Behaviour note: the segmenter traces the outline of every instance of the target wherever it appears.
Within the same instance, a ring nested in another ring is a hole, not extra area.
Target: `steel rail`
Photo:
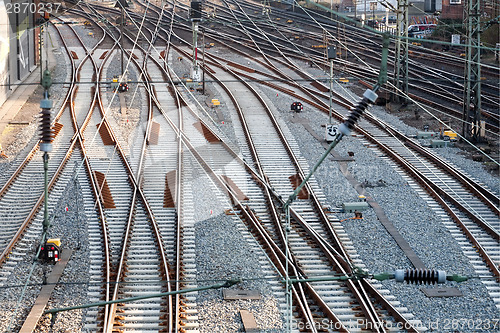
[[[174,201],[176,213],[176,229],[175,262],[175,283],[174,290],[181,290],[182,268],[181,264],[182,260],[181,255],[182,250],[181,245],[183,240],[182,229],[182,214],[183,208],[182,195],[183,155],[182,142],[179,136],[177,136],[178,145],[177,148],[177,162]],[[175,332],[182,330],[181,305],[180,295],[176,294],[173,308],[173,314],[171,310],[168,315],[169,319],[172,323],[170,330],[174,329]],[[150,51],[153,46],[153,40],[149,45],[148,50],[144,50],[139,44],[138,48],[144,52],[143,67],[147,74],[147,62],[152,59],[155,65],[159,68],[164,78],[168,77],[168,81],[172,81],[171,77],[164,67],[155,59],[151,56]],[[178,127],[181,131],[183,130],[182,113],[181,107],[177,107],[178,111],[179,122]],[[158,101],[157,93],[155,87],[151,85],[153,98]],[[164,54],[166,62],[169,52],[169,43],[167,42],[167,48]],[[179,97],[176,93],[175,97],[176,105],[180,106]],[[175,10],[176,4],[174,3],[172,14]],[[150,98],[150,105],[153,103],[152,98]],[[150,118],[152,119],[152,107]],[[152,40],[154,33],[151,33]],[[149,139],[149,132],[147,136]]]
[[[410,97],[414,98],[420,101],[425,104],[431,105],[437,108],[445,110],[446,112],[457,113],[462,113],[452,108],[446,107],[421,97],[414,94],[410,94]],[[323,89],[330,90],[320,82],[316,81],[315,79],[308,76],[301,75],[304,79],[308,80],[312,80],[314,86],[324,86],[321,90],[326,91]],[[229,45],[218,40],[219,43],[226,46],[243,55],[243,56],[247,56],[248,54]],[[273,60],[279,62],[288,67],[292,69],[296,70],[296,68],[290,67],[290,64],[284,62],[279,59],[274,58],[270,56],[266,56],[269,58],[273,58]],[[487,128],[493,131],[497,131],[499,128],[493,125],[494,124],[486,123]],[[261,62],[257,59],[253,59],[256,61],[272,70],[272,66],[268,62],[270,61],[265,62]],[[344,100],[345,104],[339,101],[335,101],[336,103],[345,107],[349,107],[348,105],[352,103],[347,100]],[[247,48],[253,49],[252,47],[246,44],[240,42],[233,39],[231,42],[236,42]],[[308,93],[309,97],[313,99],[317,99],[313,93]],[[365,76],[365,72],[361,72],[355,75],[361,76]],[[340,99],[344,98],[334,92],[333,93]],[[359,65],[355,65],[357,72],[359,69]],[[254,49],[255,52],[259,52],[259,49]],[[374,55],[372,59],[378,59]],[[376,74],[373,74],[373,78],[375,78]],[[214,35],[218,32],[213,31]],[[488,113],[484,115],[489,117]],[[260,49],[264,48],[260,45]],[[207,31],[211,31],[209,28]],[[266,84],[265,82],[262,83]]]
[[[433,196],[437,188],[441,196],[436,200],[449,212],[451,209],[441,197],[442,195],[448,200],[452,202],[462,211],[469,216],[474,216],[473,220],[482,228],[496,239],[498,239],[498,231],[492,229],[489,225],[485,224],[479,219],[463,205],[458,202],[445,190],[441,189],[436,185],[427,177],[420,173],[420,178],[426,182],[424,188]],[[455,221],[466,234],[472,243],[477,247],[478,247],[482,257],[495,275],[497,274],[498,270],[489,256],[480,245],[460,219],[454,214],[449,213]],[[384,147],[383,150],[391,151],[391,159],[398,161],[401,157],[374,138],[373,136],[359,126],[355,128],[368,139],[380,147]],[[483,191],[479,191],[476,186],[468,185],[473,182],[462,175],[458,180],[460,181],[464,181],[466,185],[463,185],[473,190],[477,195],[477,196],[490,206],[492,206],[491,202],[479,193],[486,191],[483,187]],[[334,115],[340,122],[343,118],[343,116],[335,112]],[[327,113],[329,109],[325,106],[320,110]],[[455,169],[452,174],[459,174]],[[413,142],[413,147],[418,146]],[[425,152],[425,150],[420,150],[420,152]],[[397,134],[401,137],[402,137],[402,134]],[[427,155],[425,156],[432,157],[431,155]],[[447,170],[450,171],[449,165]],[[398,133],[396,131],[391,133]],[[404,137],[406,142],[408,140]]]
[[[446,172],[452,175],[465,187],[469,189],[482,201],[486,204],[498,215],[498,206],[490,200],[498,201],[497,197],[470,179],[447,164],[444,164],[442,161],[419,145],[411,140],[388,125],[369,115],[365,117],[372,123],[376,125],[381,129],[401,140],[405,145],[436,164]],[[493,230],[490,226],[486,224],[462,204],[458,203],[444,188],[439,190],[446,199],[455,203],[458,208],[473,219],[477,224],[494,237],[498,238],[498,231]],[[285,93],[300,99],[303,101],[314,105],[323,112],[328,113],[328,106],[323,102],[320,104],[306,100],[298,94],[291,92],[286,89],[280,89]],[[248,74],[235,71],[233,72],[258,82],[259,80]],[[334,111],[333,114],[337,120],[342,121],[343,116]],[[427,181],[437,189],[440,188],[430,180]],[[272,85],[268,83],[265,85]],[[296,87],[300,89],[301,86]],[[360,128],[358,124],[357,128]]]
[[[375,313],[375,310],[372,308],[371,310],[367,311],[368,313],[367,317],[372,316],[373,313]],[[371,304],[370,302],[366,302],[366,303],[370,303]],[[381,327],[379,324],[378,327]],[[360,297],[362,297],[361,295]],[[375,326],[377,326],[376,324]]]
[[[89,110],[83,123],[81,126],[78,125],[74,107],[75,105],[74,100],[78,86],[75,84],[71,92],[71,98],[68,102],[72,121],[76,135],[71,140],[78,141],[85,166],[90,182],[96,203],[95,207],[99,216],[103,241],[104,259],[105,281],[103,286],[105,290],[104,299],[109,302],[111,275],[111,256],[110,239],[104,208],[101,202],[101,189],[92,169],[84,143],[83,132],[89,121],[94,109],[98,94],[98,89],[94,89],[94,93],[90,103]],[[94,70],[99,71],[92,56],[97,47],[106,39],[106,32],[102,29],[103,35],[102,39],[95,46],[91,51],[86,50],[86,57],[82,60],[75,73],[76,78],[79,79],[78,71],[89,58],[92,62]],[[109,309],[109,305],[105,305],[103,311],[104,325],[106,325],[107,316]],[[81,45],[86,49],[85,45],[73,28],[70,25],[69,27],[80,42]],[[74,64],[74,60],[71,56],[69,49],[61,36],[71,62]],[[106,57],[102,65],[107,61]]]
[[[120,144],[116,138],[116,135],[107,121],[102,100],[99,95],[98,102],[98,108],[104,123],[109,127],[109,131],[111,136],[114,140],[117,152],[136,190],[142,203],[143,203],[155,237],[160,259],[160,271],[165,281],[165,284],[169,292],[171,287],[170,280],[170,269],[165,250],[163,245],[161,233],[158,227],[158,223],[140,186],[139,177],[135,176],[130,164],[124,154]],[[147,78],[147,75],[135,59],[131,55],[130,59],[139,70],[143,76]],[[169,308],[168,312],[171,316],[172,310],[172,296],[169,296],[168,308]],[[110,312],[109,315],[108,325],[115,321],[114,320],[115,313]],[[150,93],[151,89],[148,81],[144,81],[146,88]],[[168,328],[171,329],[172,324],[172,320],[168,320]],[[129,51],[123,49],[121,50],[130,55]],[[122,258],[120,260],[120,265],[124,264]],[[144,149],[140,154],[144,156]],[[152,121],[150,116],[148,121],[148,122]],[[151,115],[150,110],[147,114]],[[101,71],[98,76],[102,75]],[[149,93],[149,97],[151,100],[151,96]],[[145,135],[149,135],[148,131]],[[150,128],[150,123],[147,127]],[[146,141],[147,136],[145,136]]]
[[[413,176],[411,177],[416,180],[435,200],[439,202],[444,209],[459,227],[477,250],[490,269],[494,276],[498,279],[500,278],[500,272],[497,266],[475,237],[472,234],[459,216],[454,211],[442,197],[443,193],[435,190],[433,186],[429,185],[428,181],[422,173],[396,154],[388,147],[379,143],[379,147],[391,157],[396,162]],[[377,141],[367,136],[367,139],[375,143]]]
[[[103,209],[98,199],[99,195],[96,185],[97,184],[94,178],[84,152],[83,140],[82,140],[79,129],[76,123],[76,118],[74,112],[74,105],[73,101],[76,88],[77,74],[86,58],[83,60],[78,68],[76,67],[73,59],[70,54],[69,49],[59,29],[55,25],[54,27],[62,41],[72,65],[71,68],[71,76],[72,78],[70,87],[58,114],[56,117],[55,122],[59,119],[63,112],[68,108],[70,113],[72,122],[75,132],[75,134],[71,140],[71,145],[67,153],[65,158],[59,167],[58,172],[60,172],[65,164],[77,143],[82,149],[81,151],[84,159],[85,167],[89,176],[91,185],[97,205],[97,210],[100,217],[102,230],[104,237],[104,247],[105,253],[109,253],[109,248],[107,240],[107,234]],[[105,284],[109,289],[109,272],[109,259],[105,265]],[[104,36],[96,45],[96,47],[104,40]],[[77,38],[81,41],[75,31],[71,29]],[[107,305],[105,308],[105,313],[107,310]],[[51,183],[56,180],[54,178]],[[40,200],[38,205],[41,205]]]
[[[159,251],[160,261],[160,271],[166,283],[167,289],[170,291],[169,273],[170,269],[168,263],[162,241],[161,242],[162,237],[152,211],[142,191],[139,186],[138,181],[133,172],[111,127],[105,117],[104,109],[101,97],[98,93],[101,90],[99,85],[96,90],[98,106],[101,116],[103,120],[101,124],[103,124],[108,127],[109,132],[115,143],[120,158],[130,178],[130,182],[134,187],[139,195],[148,216],[148,220],[150,221]],[[115,311],[110,311],[104,315],[105,320],[103,324],[104,329],[114,322]],[[82,9],[81,11],[73,10],[71,11],[84,16],[93,21],[92,17]],[[141,75],[146,75],[132,56],[131,59],[135,66],[141,71]],[[173,296],[169,296],[168,308],[172,306],[171,297]],[[113,35],[108,34],[110,38],[115,39],[115,46],[117,42]],[[99,83],[102,75],[102,69],[99,72]],[[172,320],[169,320],[167,325],[172,325]],[[112,52],[108,52],[106,58],[110,56]],[[167,311],[171,315],[171,309]],[[107,292],[107,296],[109,293],[109,286]],[[94,20],[94,24],[98,25]],[[89,10],[92,9],[88,6]],[[101,27],[104,32],[105,30]]]
[[[308,319],[309,323],[311,319],[312,318],[309,310],[307,310],[307,308],[302,307],[303,313],[309,313]],[[297,299],[302,299],[304,304],[305,300],[303,296],[301,298],[298,296],[297,295]],[[187,102],[183,101],[183,103],[178,103],[181,104],[187,105]],[[181,97],[177,92],[176,95],[177,97]],[[222,184],[222,185],[226,186],[223,184]],[[311,327],[313,327],[312,325]]]
[[[478,250],[493,274],[498,278],[498,269],[492,260],[479,243],[456,214],[452,212],[452,210],[440,196],[436,196],[434,188],[438,187],[422,174],[419,176],[428,184],[434,184],[424,186],[431,195],[436,198],[445,209],[464,232],[472,243]],[[439,190],[440,194],[445,196],[448,200],[452,201],[463,211],[469,216],[475,216],[468,209],[455,200],[444,190]],[[357,126],[357,130],[361,132],[362,134],[380,147],[382,147],[382,144],[368,133]],[[480,225],[481,226],[496,239],[498,238],[498,231],[493,230],[487,225],[481,222]],[[394,159],[399,158],[391,149],[392,154],[390,158]],[[344,118],[339,114],[335,115],[338,120],[342,120]],[[328,112],[326,106],[320,109],[324,112]],[[476,222],[481,220],[474,218]],[[463,176],[459,178],[465,180]],[[455,173],[457,173],[455,169]]]
[[[346,261],[349,257],[338,237],[336,233],[331,226],[322,208],[322,207],[309,184],[305,186],[311,195],[311,199],[322,222],[337,251],[340,251],[340,255],[336,257],[332,255],[327,255],[330,260],[334,260],[334,267],[342,267],[343,273],[347,274],[352,272],[350,266]],[[298,162],[291,148],[285,138],[276,119],[263,99],[254,89],[251,85],[243,80],[230,69],[221,65],[219,66],[239,79],[241,83],[245,85],[254,95],[259,101],[266,111],[281,141],[299,174],[304,179],[305,175]],[[363,290],[359,291],[358,289],[363,288],[361,285],[356,286],[352,283],[347,283],[352,292],[358,300],[365,315],[373,327],[383,327],[383,325],[371,303],[366,297]],[[322,243],[315,239],[316,234],[310,234],[310,236],[318,242],[321,247]],[[326,249],[322,247],[325,254]]]
[[[287,63],[282,62],[284,65],[289,66],[290,66],[291,62],[286,58],[287,59]],[[421,101],[427,103],[425,104],[432,103],[426,99],[423,99],[422,97]],[[375,56],[370,56],[372,59],[376,60],[379,58]],[[260,46],[257,51],[257,52],[264,48],[262,47],[264,46]],[[307,76],[301,75],[303,78],[307,79]],[[450,109],[454,112],[460,112],[453,109]],[[489,117],[489,114],[485,113],[485,116]],[[366,48],[363,48],[362,51],[366,51]],[[281,55],[283,53],[278,50],[278,51]],[[488,123],[488,126],[494,126],[492,125]],[[360,65],[356,65],[357,69],[359,66]],[[359,74],[363,76],[366,74]],[[418,86],[413,86],[416,88],[418,88]],[[250,46],[246,45],[246,47],[250,47],[251,48]],[[303,72],[300,70],[299,68],[299,72]],[[432,82],[429,83],[433,84]],[[416,96],[419,98],[421,97]],[[454,98],[456,99],[455,95]],[[461,111],[460,114],[461,116]]]
[[[24,221],[13,238],[9,243],[0,256],[0,265],[2,265],[5,261],[15,245],[20,239],[40,208],[44,200],[44,194],[42,193],[30,212],[28,216]],[[29,162],[35,155],[39,148],[41,142],[39,139],[28,155],[22,162],[0,191],[0,197],[2,197],[24,169]],[[74,92],[77,73],[78,69],[76,68],[72,58],[70,57],[72,63],[71,80],[71,84],[65,97],[63,102],[52,123],[52,127],[60,118],[65,110],[71,102]],[[63,159],[56,170],[54,174],[51,178],[48,185],[49,191],[53,188],[59,176],[70,157],[74,148],[74,141],[68,149]],[[53,25],[60,37],[69,55],[69,51],[65,42],[57,26]]]
[[[285,258],[282,252],[289,246],[286,242],[286,237],[285,237],[275,203],[268,188],[260,184],[267,202],[267,206],[271,214],[271,218],[278,236],[281,246],[277,245],[269,233],[261,227],[256,216],[248,207],[239,206],[245,217],[259,234],[261,239],[264,239],[267,250],[272,252],[268,255],[276,265],[277,255],[273,250],[272,245],[280,252],[279,263],[280,272],[282,276],[286,274],[283,267],[284,265],[283,261],[287,260],[290,261],[289,266],[293,271],[287,273],[292,276],[297,276],[296,266],[297,262],[289,248],[288,251],[290,258]],[[257,170],[261,177],[265,178],[266,176],[264,172],[255,146],[252,139],[245,117],[241,108],[235,97],[226,85],[221,82],[213,73],[209,72],[209,75],[221,85],[230,98],[236,110],[242,126],[246,141],[252,156],[254,165],[256,166]],[[310,285],[306,284],[308,293],[329,319],[345,328],[339,319],[323,301]],[[305,310],[309,307],[302,288],[297,289],[293,287],[292,291],[295,299],[303,314],[309,314],[311,310]],[[309,315],[305,317],[311,327],[316,327],[311,324],[312,319]]]

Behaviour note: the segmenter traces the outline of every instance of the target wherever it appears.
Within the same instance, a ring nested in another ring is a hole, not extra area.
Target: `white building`
[[[13,1],[9,0],[0,0],[0,105],[3,104],[8,96],[17,86],[16,84],[21,82],[35,69],[37,56],[35,53],[37,40],[34,29],[34,15],[30,11],[30,6],[24,6],[14,7],[14,3],[26,4],[28,0],[17,0]],[[33,1],[29,0],[30,4]]]

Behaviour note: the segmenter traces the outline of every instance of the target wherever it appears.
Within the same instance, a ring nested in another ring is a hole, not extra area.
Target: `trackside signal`
[[[60,260],[61,250],[61,243],[60,239],[49,239],[41,246],[41,250],[39,254],[39,259],[45,262],[51,263],[55,263],[59,261]]]
[[[291,111],[300,112],[303,110],[303,107],[301,103],[299,102],[293,102],[291,105]]]

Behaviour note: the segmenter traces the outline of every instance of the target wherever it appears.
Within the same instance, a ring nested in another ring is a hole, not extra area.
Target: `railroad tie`
[[[104,208],[116,208],[112,195],[105,176],[102,172],[94,171],[94,174],[96,179],[98,183],[98,186],[99,194],[104,205]]]
[[[163,207],[166,208],[175,208],[174,196],[172,193],[176,194],[175,193],[176,185],[176,170],[172,170],[165,175],[165,187],[164,196]]]
[[[288,177],[292,186],[294,190],[296,190],[303,180],[301,176],[299,174],[295,174],[293,175]],[[306,188],[304,185],[298,194],[297,198],[300,199],[309,199],[309,193]]]
[[[214,133],[202,123],[201,122],[197,122],[192,125],[199,131],[199,132],[203,134],[206,140],[210,143],[219,143],[220,141]]]
[[[149,134],[148,143],[150,145],[156,145],[158,144],[160,128],[160,124],[155,122],[152,122],[151,130]]]

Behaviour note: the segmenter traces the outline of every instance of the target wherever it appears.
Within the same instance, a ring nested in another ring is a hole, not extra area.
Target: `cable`
[[[429,115],[435,119],[446,128],[449,128],[453,130],[450,126],[445,123],[429,111],[421,104],[416,100],[411,99],[411,97],[406,94],[401,90],[396,87],[396,86],[389,82],[388,83],[391,87],[395,89],[401,94],[414,103],[423,110]],[[461,135],[460,136],[459,131],[453,131],[463,140],[479,152],[485,156],[490,160],[496,164],[500,166],[499,162],[496,161],[491,157],[485,153],[478,147]]]
[[[440,176],[435,173],[434,170],[430,170],[428,166],[425,164],[424,164],[434,175],[435,176],[444,184],[449,188],[449,190],[453,191],[455,194],[454,190],[449,187],[440,177]],[[413,152],[411,152],[416,158],[420,160]],[[474,210],[467,202],[466,205],[473,209]],[[404,146],[401,142],[399,143],[403,146]],[[487,222],[483,220],[486,224]],[[349,125],[348,126],[349,128]]]
[[[422,109],[427,113],[437,120],[446,127],[450,127],[447,125],[438,118],[423,107],[423,105],[418,102],[419,101],[414,100],[409,96],[405,94],[399,89],[396,88],[393,84],[389,82],[389,85],[396,89],[397,92],[403,95],[405,95],[406,98],[414,103]],[[468,143],[477,150],[479,151],[489,159],[496,163],[496,164],[500,164],[494,160],[476,146],[474,145],[469,141],[464,138],[459,134],[457,133],[464,141]],[[362,58],[357,57],[359,61],[369,68],[374,70],[370,65],[361,59]],[[304,10],[309,16],[312,19],[320,26],[322,25],[318,22],[310,15]],[[297,2],[297,4],[299,8],[303,8],[304,7],[300,6]],[[349,49],[346,45],[345,47],[347,51]],[[330,36],[334,37],[327,31]],[[353,53],[354,54],[355,53],[351,51],[351,53]]]

